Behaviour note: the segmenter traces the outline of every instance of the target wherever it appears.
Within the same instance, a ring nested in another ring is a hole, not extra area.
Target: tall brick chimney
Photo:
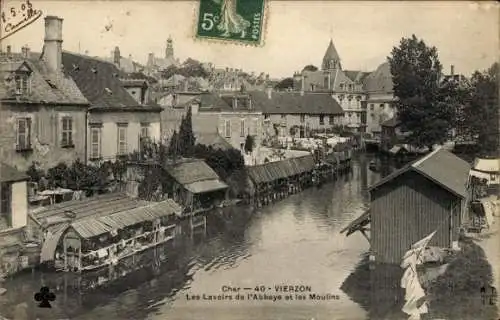
[[[118,67],[120,67],[120,63],[121,57],[120,50],[118,46],[116,46],[113,53],[113,60],[114,64]]]
[[[454,76],[454,65],[451,65],[450,70],[450,75],[453,76]]]
[[[45,19],[45,28],[44,51],[44,60],[49,68],[52,72],[61,71],[62,63],[62,25],[63,19],[56,16],[46,16]]]

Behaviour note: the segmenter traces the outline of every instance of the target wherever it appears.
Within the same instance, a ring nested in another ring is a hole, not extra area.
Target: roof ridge
[[[417,169],[419,165],[426,161],[433,156],[439,151],[443,149],[441,148],[443,147],[439,146],[436,149],[431,152],[415,162],[411,165],[412,167]]]
[[[62,53],[70,54],[76,56],[87,59],[109,64],[114,66],[114,63],[99,57],[95,57],[83,54],[77,53],[71,51],[63,50]]]

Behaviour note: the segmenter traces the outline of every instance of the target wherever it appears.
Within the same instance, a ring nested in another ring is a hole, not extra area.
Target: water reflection
[[[338,232],[366,209],[368,200],[367,187],[380,179],[380,175],[392,171],[390,163],[382,165],[380,173],[367,169],[372,155],[361,155],[354,163],[352,172],[319,188],[312,188],[283,200],[259,209],[243,206],[234,207],[209,215],[202,227],[192,230],[188,220],[178,226],[179,237],[172,243],[152,250],[140,261],[143,267],[126,274],[119,268],[106,269],[97,274],[81,277],[69,274],[37,273],[20,275],[4,284],[8,292],[0,299],[1,314],[13,318],[16,307],[23,303],[28,319],[97,319],[104,316],[107,320],[131,319],[255,319],[364,319],[375,313],[366,309],[368,304],[354,297],[352,285],[348,291],[343,284],[368,249],[368,242],[360,235],[355,234],[347,238]],[[253,287],[259,284],[271,285],[299,282],[312,287],[315,292],[322,294],[329,293],[339,295],[341,300],[333,302],[300,301],[273,303],[243,301],[239,303],[193,303],[186,301],[185,294],[193,293],[219,294],[221,285],[230,284]],[[31,297],[42,285],[47,285],[56,291],[57,299],[49,315],[36,307]],[[380,296],[390,297],[386,288]],[[385,309],[386,303],[381,302],[376,307]]]

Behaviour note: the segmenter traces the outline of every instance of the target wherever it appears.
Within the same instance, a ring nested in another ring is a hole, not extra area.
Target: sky
[[[271,1],[268,6],[264,44],[259,47],[251,47],[234,44],[216,44],[194,39],[198,1],[49,1],[31,0],[34,8],[42,11],[44,15],[56,15],[63,18],[63,50],[86,53],[92,56],[110,57],[115,46],[120,47],[121,55],[145,64],[149,51],[158,56],[164,57],[166,41],[170,34],[174,41],[175,56],[182,61],[189,57],[205,62],[211,62],[218,67],[240,68],[248,72],[266,72],[272,77],[287,77],[309,64],[320,66],[325,51],[331,38],[341,58],[343,69],[371,71],[384,62],[394,46],[398,45],[402,37],[408,37],[414,34],[430,45],[437,47],[440,59],[445,69],[455,66],[455,72],[470,75],[473,71],[486,69],[499,58],[499,5],[485,2],[447,1],[404,2],[320,1]],[[13,51],[20,51],[22,46],[28,45],[32,51],[41,51],[44,34],[44,19],[40,19],[2,42],[2,48],[11,45]],[[17,0],[5,0],[3,7],[8,9],[12,4],[21,5]],[[108,25],[113,25],[108,32],[104,27]]]

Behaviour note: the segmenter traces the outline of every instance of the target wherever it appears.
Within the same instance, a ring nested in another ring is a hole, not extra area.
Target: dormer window
[[[22,74],[16,74],[14,80],[15,78],[15,86],[16,94],[29,94],[30,92],[30,83],[29,74],[25,73],[20,73]]]
[[[345,84],[341,83],[340,83],[339,87],[340,85],[340,90],[344,90],[344,85]]]

